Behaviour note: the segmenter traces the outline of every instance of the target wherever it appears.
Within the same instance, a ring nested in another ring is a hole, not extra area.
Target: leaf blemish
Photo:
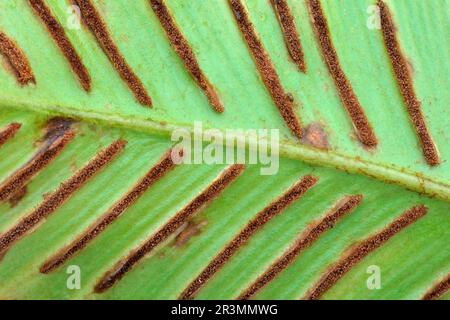
[[[64,203],[79,189],[89,180],[115,158],[125,147],[127,142],[124,140],[117,140],[105,149],[98,153],[96,157],[92,160],[82,169],[68,180],[60,185],[58,189],[45,198],[41,204],[28,215],[19,222],[4,233],[0,235],[0,254],[6,252],[13,244],[32,230],[36,228],[52,213]]]
[[[20,194],[20,192],[31,180],[35,176],[52,162],[65,148],[71,140],[75,137],[75,133],[69,130],[71,126],[64,120],[56,119],[50,121],[46,130],[44,137],[36,154],[21,167],[12,174],[4,181],[0,185],[0,201],[8,200],[16,194]]]
[[[311,124],[307,126],[304,130],[302,141],[304,144],[312,146],[321,149],[329,149],[329,147],[328,138],[326,133],[322,126],[318,123],[311,123]]]
[[[177,236],[176,236],[174,245],[179,248],[185,245],[191,238],[200,234],[202,230],[202,228],[208,224],[208,222],[206,221],[194,222],[196,221],[188,221],[182,228],[182,229]]]
[[[31,83],[36,83],[35,77],[32,70],[28,60],[24,53],[15,42],[11,39],[4,33],[0,31],[0,54],[3,54],[9,63],[10,66],[14,71],[16,78],[20,85],[25,85]]]
[[[271,60],[264,48],[262,43],[257,34],[244,6],[240,0],[228,0],[229,5],[235,18],[240,31],[244,39],[256,65],[260,75],[275,104],[288,128],[290,129],[294,136],[301,140],[302,136],[302,130],[300,122],[295,113],[292,101],[288,97],[280,81],[279,77]]]

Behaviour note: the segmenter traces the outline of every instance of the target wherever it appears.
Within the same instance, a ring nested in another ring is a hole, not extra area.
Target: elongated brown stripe
[[[313,25],[315,30],[317,41],[319,42],[322,54],[339,93],[342,102],[354,126],[360,141],[368,147],[375,147],[377,144],[377,140],[372,128],[354,92],[350,83],[341,67],[339,58],[332,43],[327,22],[322,10],[319,0],[308,0]]]
[[[243,5],[240,0],[228,0],[230,6],[242,34],[252,55],[261,77],[273,100],[286,124],[295,136],[300,140],[302,136],[302,129],[299,119],[296,117],[293,106],[293,101],[284,90],[281,84],[277,73],[271,61],[255,31],[253,26]]]
[[[97,284],[93,290],[98,293],[103,292],[114,285],[118,281],[137,263],[146,255],[152,251],[156,247],[164,241],[184,223],[204,206],[219,195],[226,187],[242,173],[244,169],[244,165],[232,165],[217,179],[198,196],[172,218],[158,231],[148,239],[145,243],[123,260],[118,262],[115,267],[106,273]]]
[[[171,156],[171,151],[169,151],[156,165],[152,167],[148,173],[142,178],[140,182],[103,216],[103,218],[92,226],[80,237],[55,256],[51,258],[42,265],[40,269],[40,273],[48,273],[54,270],[61,265],[78,251],[83,249],[91,241],[99,235],[123,213],[128,208],[136,202],[148,189],[152,185],[172,169],[173,169],[175,165]]]
[[[75,136],[74,132],[69,131],[57,138],[36,155],[24,166],[18,170],[9,178],[5,182],[0,185],[0,201],[4,201],[7,200],[17,192],[21,190],[36,174],[51,163],[62,151],[66,146]]]
[[[152,8],[159,20],[166,33],[169,40],[173,48],[183,61],[186,68],[198,85],[204,92],[214,110],[220,113],[224,111],[224,108],[217,93],[201,69],[193,51],[176,24],[169,12],[163,0],[149,0]]]
[[[42,204],[15,226],[0,236],[0,254],[5,252],[13,243],[30,231],[59,207],[67,200],[91,178],[115,158],[124,148],[127,142],[123,140],[118,140],[102,151],[82,169],[67,181],[61,184],[61,186],[53,193],[44,200]]]
[[[28,60],[26,56],[14,41],[12,40],[2,32],[0,32],[0,52],[5,56],[14,72],[16,76],[17,80],[21,85],[25,85],[31,82],[36,83],[35,78]]]
[[[293,17],[286,0],[271,0],[272,6],[277,16],[281,29],[282,29],[286,45],[291,57],[298,67],[301,72],[306,73],[306,67],[304,59],[304,56],[300,40]]]
[[[28,0],[35,13],[44,23],[48,31],[70,64],[73,71],[76,75],[85,91],[90,91],[91,87],[91,78],[87,70],[78,54],[67,37],[64,30],[58,21],[53,16],[50,10],[46,5],[43,0]]]
[[[213,277],[215,273],[219,271],[222,266],[261,228],[274,217],[285,210],[291,203],[299,198],[317,182],[317,178],[310,176],[305,176],[285,193],[257,214],[255,218],[251,220],[241,232],[228,244],[188,286],[179,297],[179,299],[193,299],[201,287],[205,285],[208,280]]]
[[[14,137],[16,133],[20,130],[21,126],[21,124],[17,123],[11,123],[11,124],[7,126],[2,130],[0,132],[0,147],[5,144],[8,140]]]
[[[402,53],[400,46],[397,40],[395,28],[391,14],[388,7],[384,2],[379,0],[378,4],[380,11],[381,24],[384,41],[397,81],[401,93],[411,120],[414,126],[420,141],[425,159],[431,167],[440,163],[438,152],[429,132],[421,110],[421,103],[417,98],[414,89],[413,83],[406,60]]]
[[[354,266],[373,251],[380,247],[396,234],[425,215],[428,209],[425,206],[422,205],[416,206],[405,212],[398,218],[383,230],[365,240],[355,248],[351,250],[349,254],[344,257],[334,265],[330,269],[318,282],[306,296],[306,299],[310,299],[314,300],[318,299],[338,281]]]
[[[449,290],[450,290],[450,273],[449,275],[430,289],[422,298],[422,300],[434,300],[439,298]]]
[[[151,106],[152,102],[151,99],[141,81],[132,70],[125,60],[124,58],[110,36],[106,26],[101,17],[90,0],[74,0],[79,7],[83,20],[90,29],[113,65],[124,81],[125,81],[137,100],[143,105],[147,106]]]
[[[308,248],[319,238],[321,234],[334,227],[338,220],[358,206],[362,199],[362,195],[355,195],[346,197],[340,201],[330,213],[329,213],[311,228],[305,232],[303,232],[293,247],[286,252],[277,261],[240,295],[238,299],[245,300],[250,298],[271,281],[294,261],[300,252]]]

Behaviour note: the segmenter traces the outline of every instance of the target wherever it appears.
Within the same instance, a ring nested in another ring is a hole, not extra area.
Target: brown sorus
[[[22,125],[18,123],[11,123],[2,130],[0,132],[0,147],[6,143],[9,140],[15,136],[15,135],[20,129]]]
[[[311,227],[307,231],[303,232],[293,246],[274,263],[246,289],[244,291],[237,299],[245,300],[249,299],[271,281],[279,274],[290,265],[301,252],[311,246],[320,236],[322,234],[333,227],[341,218],[358,206],[362,199],[362,195],[355,195],[351,196],[348,196],[338,202],[332,210],[319,221]]]
[[[224,108],[217,93],[201,69],[192,49],[186,40],[170,14],[163,0],[149,0],[152,8],[159,20],[173,48],[182,60],[187,70],[198,85],[204,92],[214,110],[220,113],[224,111]]]
[[[293,16],[290,10],[286,0],[271,0],[272,6],[277,16],[280,26],[282,30],[286,46],[291,57],[301,72],[306,73],[306,67],[304,59],[304,56],[300,40],[296,27]]]
[[[79,7],[84,22],[89,28],[96,38],[98,42],[116,70],[117,71],[133,93],[138,102],[146,106],[151,106],[152,102],[151,99],[141,81],[132,70],[113,41],[101,17],[90,0],[73,0]]]
[[[45,3],[44,0],[28,0],[36,15],[42,20],[50,34],[60,49],[72,68],[84,90],[89,92],[91,88],[91,78],[80,57],[67,37],[64,30],[59,22],[55,19],[50,10]]]
[[[422,300],[435,300],[439,298],[444,294],[450,289],[450,274],[443,279],[432,287],[422,298]]]
[[[317,178],[310,176],[305,176],[281,196],[258,213],[232,241],[226,246],[188,286],[180,295],[178,299],[193,299],[201,287],[205,285],[212,276],[219,271],[222,266],[261,228],[274,217],[285,210],[291,203],[299,198],[317,182]]]
[[[36,83],[35,78],[28,60],[26,56],[14,41],[0,31],[0,53],[4,55],[13,70],[17,80],[21,85],[25,85],[31,82]]]
[[[332,287],[336,283],[354,266],[376,249],[380,247],[399,232],[425,215],[428,209],[423,204],[412,208],[403,213],[401,216],[381,231],[365,240],[354,248],[350,250],[350,252],[333,265],[328,272],[324,275],[307,295],[305,298],[313,300],[320,299],[324,293]]]
[[[75,121],[69,118],[57,117],[53,117],[48,120],[44,128],[45,131],[44,140],[51,143],[66,133],[71,127],[74,122]]]
[[[23,188],[36,174],[50,164],[62,151],[66,146],[75,136],[74,132],[68,131],[63,134],[47,145],[41,150],[29,161],[8,178],[5,182],[0,185],[0,201],[4,201],[8,199]]]
[[[123,140],[117,140],[104,150],[103,150],[83,168],[67,181],[61,184],[59,188],[45,199],[40,205],[16,225],[4,233],[0,237],[0,254],[4,254],[9,249],[12,244],[34,228],[57,209],[89,180],[115,158],[124,148],[127,142]]]
[[[56,269],[77,252],[81,250],[89,244],[94,239],[98,236],[124,212],[131,206],[157,181],[170,171],[175,165],[171,157],[171,151],[170,149],[156,165],[152,167],[149,171],[133,188],[98,221],[90,227],[77,239],[48,260],[41,266],[40,271],[42,273],[48,273]]]
[[[104,292],[118,281],[137,263],[146,255],[165,240],[186,222],[196,213],[208,203],[215,198],[234,180],[244,171],[244,165],[232,165],[227,169],[209,186],[199,195],[165,224],[162,228],[150,237],[145,243],[123,260],[118,262],[111,270],[105,273],[95,287],[94,291],[98,293]]]
[[[237,24],[253,58],[262,79],[272,98],[287,126],[298,139],[301,139],[302,135],[302,130],[300,122],[296,116],[294,111],[293,102],[283,88],[277,73],[271,61],[255,31],[253,26],[243,5],[240,0],[228,0],[231,9],[236,20]]]
[[[377,140],[372,128],[354,92],[350,83],[341,67],[339,58],[332,43],[327,22],[322,10],[319,0],[308,0],[312,23],[314,28],[317,40],[320,45],[320,48],[330,74],[334,81],[342,102],[355,128],[359,140],[367,147],[375,147],[377,144]]]
[[[385,44],[398,85],[411,120],[419,138],[425,159],[430,166],[434,166],[440,163],[438,152],[429,132],[421,110],[421,103],[417,98],[414,89],[413,83],[406,59],[403,54],[396,36],[395,26],[389,9],[385,3],[379,0],[377,3],[380,9],[381,27]]]

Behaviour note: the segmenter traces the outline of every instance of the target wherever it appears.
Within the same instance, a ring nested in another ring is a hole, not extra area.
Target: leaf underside
[[[224,248],[262,211],[307,174],[318,179],[317,183],[257,230],[248,239],[195,294],[197,299],[235,299],[338,203],[349,195],[362,195],[362,202],[322,234],[252,298],[259,299],[302,299],[338,261],[367,238],[380,232],[407,210],[423,204],[427,209],[426,215],[400,231],[353,266],[321,297],[325,299],[418,299],[450,274],[450,207],[449,120],[450,84],[449,1],[387,1],[396,27],[398,41],[408,62],[414,85],[428,129],[439,152],[440,163],[432,168],[427,164],[401,94],[379,29],[367,28],[368,9],[375,1],[320,1],[342,67],[377,137],[378,145],[369,150],[359,142],[322,55],[311,21],[306,1],[288,0],[303,47],[307,73],[301,73],[289,55],[278,20],[269,1],[242,1],[283,86],[293,97],[295,113],[305,128],[321,127],[329,148],[319,149],[308,138],[298,141],[285,124],[261,78],[227,1],[163,1],[224,105],[224,113],[215,112],[201,89],[188,73],[147,0],[91,1],[104,21],[112,39],[153,100],[152,108],[141,105],[112,65],[88,26],[82,23],[80,29],[68,27],[70,2],[45,0],[91,76],[91,92],[85,91],[52,37],[27,0],[0,1],[0,31],[15,41],[29,61],[36,82],[20,86],[5,57],[0,55],[0,131],[15,122],[22,127],[0,147],[0,188],[23,167],[27,167],[58,133],[46,137],[55,117],[71,119],[70,129],[75,135],[46,166],[36,171],[19,193],[0,203],[0,240],[46,201],[103,150],[119,139],[127,142],[126,147],[47,216],[8,246],[0,260],[0,299],[176,299]],[[202,121],[203,128],[234,129],[279,128],[281,137],[279,173],[267,177],[260,174],[261,165],[248,165],[218,196],[207,203],[140,260],[110,288],[100,293],[93,292],[100,279],[161,229],[226,170],[228,165],[178,165],[164,174],[91,241],[49,274],[39,272],[43,264],[75,241],[131,191],[173,145],[169,133],[176,128],[192,128],[194,121]],[[66,269],[73,264],[81,268],[81,290],[68,290]],[[381,267],[381,289],[367,289],[368,267],[374,265]]]

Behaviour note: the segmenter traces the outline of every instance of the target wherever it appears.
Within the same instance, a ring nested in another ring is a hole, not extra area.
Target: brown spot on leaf
[[[17,190],[9,199],[10,207],[13,208],[26,196],[27,192],[27,186],[24,186],[24,187]]]
[[[333,228],[338,221],[360,204],[362,200],[362,195],[353,195],[351,196],[347,196],[342,199],[319,221],[315,222],[308,227],[306,231],[302,232],[300,236],[296,241],[295,245],[293,246],[286,252],[273,264],[251,285],[237,298],[240,300],[245,300],[249,299],[265,286],[292,263],[301,252],[311,246],[314,242],[318,240],[323,233]]]
[[[94,292],[101,293],[105,291],[114,285],[118,281],[142,259],[162,243],[177,230],[196,213],[207,205],[211,201],[220,195],[226,187],[238,177],[244,170],[245,166],[236,164],[229,167],[210,185],[186,206],[173,217],[160,229],[155,233],[142,245],[138,249],[131,252],[127,258],[121,260],[112,268],[105,273],[94,288]]]
[[[308,4],[312,23],[315,31],[316,38],[320,46],[321,52],[329,71],[329,73],[333,79],[343,105],[347,112],[352,122],[359,139],[366,147],[373,148],[377,146],[377,139],[372,128],[358,99],[354,92],[350,82],[342,69],[339,58],[332,42],[326,17],[323,11],[319,0],[308,0]]]
[[[184,300],[195,298],[197,293],[231,258],[240,248],[247,244],[250,238],[265,225],[276,216],[281,213],[296,200],[300,198],[305,193],[317,183],[318,178],[307,175],[295,184],[291,188],[261,211],[246,225],[243,230],[231,240],[221,252],[212,259],[208,265],[188,286],[178,298]]]
[[[202,221],[200,222],[188,221],[182,231],[178,234],[175,240],[175,246],[177,247],[181,247],[187,243],[191,238],[201,233],[202,228],[207,225],[207,221]]]
[[[292,59],[297,65],[300,71],[304,73],[306,72],[306,65],[305,65],[303,52],[299,37],[294,20],[293,16],[286,0],[271,0],[272,6],[277,16],[284,38],[286,46]]]
[[[302,142],[305,144],[321,149],[329,149],[328,137],[325,131],[320,124],[316,123],[312,123],[305,128],[303,137]]]

